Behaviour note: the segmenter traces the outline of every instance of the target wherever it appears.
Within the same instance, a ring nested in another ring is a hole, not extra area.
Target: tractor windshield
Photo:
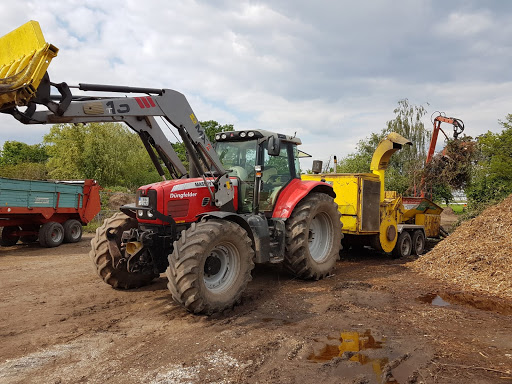
[[[254,139],[253,141],[221,142],[216,142],[216,150],[222,163],[231,176],[235,176],[239,178],[243,181],[247,180],[249,175],[254,172],[254,166],[256,165],[257,151],[257,143]]]
[[[255,169],[258,153],[258,145],[255,139],[250,141],[243,141],[221,142],[216,142],[216,150],[222,163],[230,176],[238,177],[240,181],[239,188],[239,192],[241,205],[240,212],[251,212],[253,208],[254,185],[255,175]]]

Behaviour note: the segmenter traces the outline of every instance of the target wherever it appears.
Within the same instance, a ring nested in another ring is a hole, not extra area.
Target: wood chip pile
[[[477,217],[463,223],[447,238],[435,246],[431,251],[414,262],[407,264],[417,271],[453,284],[465,290],[482,292],[503,298],[512,299],[512,194],[501,203],[488,208]]]

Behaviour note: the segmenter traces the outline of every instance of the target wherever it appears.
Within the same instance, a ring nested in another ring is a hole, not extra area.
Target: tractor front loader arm
[[[37,22],[32,21],[0,39],[0,52],[14,52],[10,55],[0,56],[0,112],[11,114],[18,120],[25,124],[83,123],[100,122],[124,122],[140,136],[154,164],[162,177],[164,173],[158,158],[159,156],[173,177],[189,177],[187,171],[154,117],[160,116],[176,128],[184,143],[191,163],[191,173],[202,177],[206,184],[206,177],[215,177],[213,194],[215,205],[225,210],[232,210],[234,194],[228,175],[217,154],[197,119],[185,96],[180,92],[169,89],[142,88],[95,84],[79,84],[76,88],[83,91],[118,93],[137,93],[145,96],[126,97],[94,96],[72,95],[70,88],[66,83],[51,83],[48,74],[44,72],[50,60],[50,55],[37,54],[37,49],[43,50],[49,47],[52,57],[57,55],[58,49],[45,42]],[[28,91],[24,91],[21,98],[20,84],[31,84]],[[50,91],[53,85],[61,95],[52,95]],[[36,104],[45,106],[46,110],[36,110]],[[25,111],[18,110],[18,106],[27,106]],[[18,74],[23,74],[23,79],[21,83]],[[16,50],[9,51],[12,46],[17,46]],[[30,70],[35,67],[39,70]]]

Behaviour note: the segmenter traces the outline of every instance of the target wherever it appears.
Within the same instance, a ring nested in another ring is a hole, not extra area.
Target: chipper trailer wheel
[[[398,237],[397,242],[392,252],[392,257],[397,258],[406,257],[411,255],[413,244],[412,245],[412,240],[410,235],[406,230],[402,231]]]
[[[137,220],[131,218],[123,213],[118,212],[110,218],[105,220],[102,226],[97,229],[95,237],[91,241],[91,250],[89,254],[93,261],[98,274],[105,282],[115,288],[126,289],[136,288],[147,285],[157,276],[154,272],[129,272],[125,262],[119,261],[115,267],[112,262],[113,258],[110,247],[118,245],[115,251],[124,256],[125,247],[121,245],[121,238],[124,231],[137,227]]]
[[[420,255],[424,254],[426,241],[425,236],[422,230],[415,230],[412,236],[412,254],[420,256]]]
[[[330,273],[336,263],[341,245],[342,227],[338,207],[333,198],[323,193],[312,193],[304,198],[295,208],[290,217],[286,222],[286,245],[284,263],[285,267],[298,277],[305,279],[321,279]]]
[[[230,308],[239,302],[242,294],[251,278],[251,272],[254,267],[252,243],[245,230],[235,223],[224,220],[213,219],[192,224],[190,228],[182,232],[181,238],[174,243],[173,251],[169,256],[169,266],[166,272],[169,281],[168,286],[174,300],[193,313],[199,313],[212,314]]]

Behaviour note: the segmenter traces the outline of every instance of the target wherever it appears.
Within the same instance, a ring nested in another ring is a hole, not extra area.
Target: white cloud
[[[63,1],[21,0],[0,5],[0,36],[32,18],[39,21],[47,40],[59,47],[61,52],[48,69],[53,82],[98,83],[175,89],[185,93],[200,120],[216,120],[223,124],[233,123],[236,128],[263,128],[301,136],[306,151],[325,159],[334,154],[342,156],[354,151],[357,142],[384,127],[399,99],[408,98],[414,104],[430,103],[429,112],[440,110],[465,121],[468,133],[475,136],[488,130],[499,131],[498,119],[503,119],[510,111],[511,77],[512,5],[494,1],[484,3],[461,0],[450,2],[420,0],[374,2],[371,6],[345,1],[298,2],[286,0],[252,2],[228,0],[210,1],[183,0],[163,1]],[[0,115],[0,144],[6,140],[16,140],[38,143],[50,127],[24,126],[7,116]]]

